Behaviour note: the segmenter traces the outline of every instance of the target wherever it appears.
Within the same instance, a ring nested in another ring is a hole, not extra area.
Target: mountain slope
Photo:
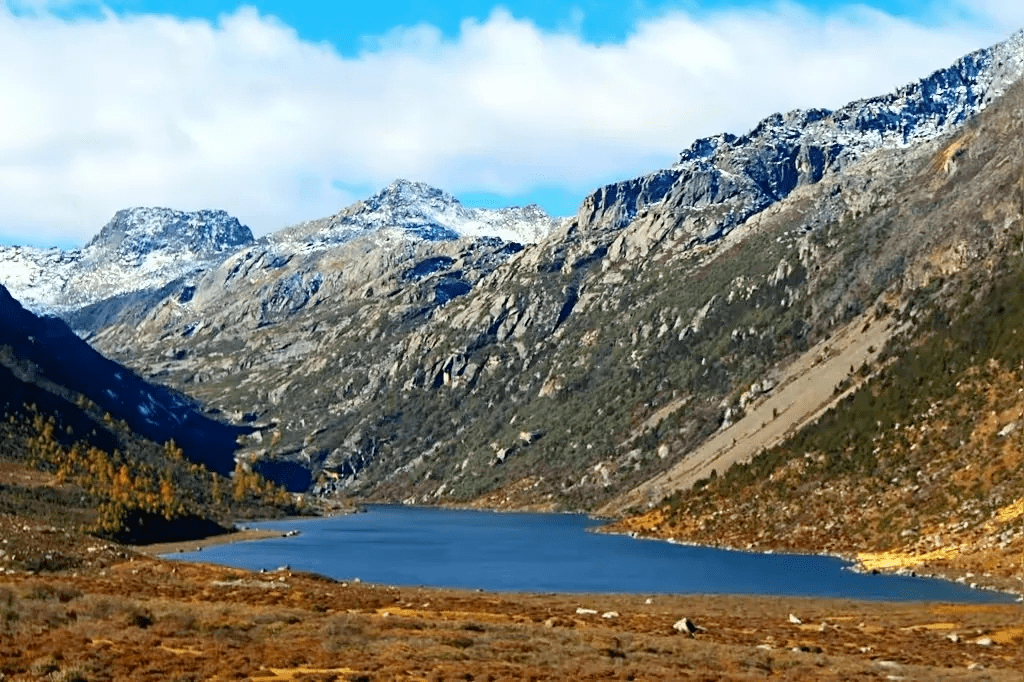
[[[891,95],[857,102],[835,112],[801,112],[769,118],[748,135],[699,141],[671,169],[601,189],[585,201],[578,216],[535,245],[514,253],[480,241],[432,242],[374,231],[334,252],[318,247],[275,255],[273,242],[226,262],[186,303],[169,299],[139,325],[111,325],[95,338],[100,347],[220,408],[242,415],[260,405],[259,419],[275,423],[250,444],[249,456],[259,461],[294,464],[311,472],[316,490],[392,500],[592,509],[667,469],[740,415],[751,401],[772,390],[784,368],[823,339],[869,311],[900,307],[942,271],[971,263],[975,249],[1002,234],[993,225],[948,224],[935,228],[917,220],[932,199],[906,202],[902,193],[918,189],[937,158],[954,179],[967,161],[952,140],[983,109],[991,108],[1024,69],[1023,33]],[[437,296],[448,285],[457,297]]]
[[[4,288],[0,287],[0,366],[22,383],[27,383],[53,394],[56,403],[87,401],[114,419],[125,422],[133,431],[150,440],[160,443],[175,439],[189,458],[223,474],[229,473],[235,468],[234,455],[237,437],[247,430],[216,421],[199,413],[193,401],[164,387],[149,384],[129,370],[105,358],[78,337],[61,321],[55,318],[40,318],[22,308]],[[8,400],[15,407],[19,406],[18,393]]]
[[[64,570],[110,560],[110,552],[93,555],[86,533],[132,543],[193,539],[227,532],[234,518],[296,512],[292,497],[265,484],[250,472],[236,468],[224,437],[239,431],[199,415],[191,403],[163,388],[148,385],[123,367],[101,357],[58,320],[38,318],[22,307],[0,286],[0,464],[0,524],[9,531],[0,558],[0,570]],[[220,474],[204,465],[220,468]]]
[[[699,542],[744,547],[797,549],[862,555],[869,567],[974,573],[1019,591],[1024,580],[1024,469],[1020,467],[1024,450],[1024,347],[1019,338],[1024,329],[1024,85],[1018,83],[1008,95],[941,148],[885,210],[858,219],[857,231],[883,222],[930,236],[905,282],[897,315],[908,326],[876,365],[862,368],[867,382],[808,427],[744,465],[735,466],[678,493],[646,515],[623,524],[624,529]]]

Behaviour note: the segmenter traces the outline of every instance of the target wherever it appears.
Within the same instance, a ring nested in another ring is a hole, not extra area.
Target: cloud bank
[[[766,9],[722,12],[700,17],[677,11],[640,23],[622,44],[590,44],[572,32],[546,32],[499,9],[484,22],[464,21],[456,38],[446,38],[430,26],[397,28],[354,57],[341,56],[328,45],[309,43],[276,19],[245,7],[212,23],[155,15],[121,16],[101,9],[90,18],[63,18],[43,8],[21,13],[0,2],[0,158],[0,243],[82,244],[119,208],[138,205],[227,209],[260,234],[298,221],[330,214],[358,197],[345,187],[376,188],[399,176],[426,181],[451,191],[522,195],[545,185],[583,194],[602,183],[665,166],[698,136],[725,131],[742,133],[769,113],[811,106],[837,107],[852,99],[879,94],[941,68],[967,52],[1004,38],[1024,20],[1024,10],[991,0],[936,7],[937,21],[926,26],[856,5],[823,16],[786,2]]]

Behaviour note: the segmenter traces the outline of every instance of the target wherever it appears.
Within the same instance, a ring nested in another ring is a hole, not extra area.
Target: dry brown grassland
[[[36,575],[19,572],[0,579],[0,679],[11,680],[657,680],[884,680],[1020,680],[1024,674],[1024,613],[1018,605],[898,604],[788,598],[712,596],[515,595],[370,585],[284,571],[263,574],[209,565],[187,564],[127,553],[99,569]],[[693,638],[672,628],[684,615],[702,628]]]

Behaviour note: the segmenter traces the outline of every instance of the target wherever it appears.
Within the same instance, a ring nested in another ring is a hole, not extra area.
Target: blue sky
[[[599,43],[622,42],[640,20],[655,19],[670,10],[681,10],[699,16],[723,9],[746,9],[764,7],[767,3],[756,0],[718,0],[711,2],[671,0],[513,0],[502,2],[487,0],[383,0],[376,2],[297,2],[286,0],[265,0],[251,3],[263,13],[274,16],[293,28],[306,40],[328,42],[344,55],[354,55],[374,44],[375,39],[397,26],[427,24],[437,27],[450,40],[458,35],[460,25],[467,19],[485,21],[497,5],[506,8],[514,17],[528,19],[539,28],[552,31],[569,30],[580,34],[588,41]],[[109,8],[122,13],[161,13],[214,20],[220,15],[234,12],[242,3],[220,0],[117,0],[108,4]],[[870,0],[861,4],[899,16],[913,17],[926,21],[931,19],[927,2],[900,0]],[[813,11],[827,13],[843,6],[834,0],[811,0],[800,4]]]
[[[340,2],[188,0],[0,0],[0,62],[21,68],[0,70],[0,243],[71,246],[85,242],[117,209],[134,205],[225,208],[262,234],[298,221],[327,215],[401,177],[432,183],[479,207],[538,203],[555,215],[573,214],[584,196],[599,185],[664,167],[697,137],[724,131],[741,133],[772,112],[812,106],[837,107],[854,98],[879,94],[943,67],[970,50],[997,42],[1024,24],[1024,4],[1014,0],[870,0],[854,4],[835,0],[510,0],[499,4],[485,0]]]

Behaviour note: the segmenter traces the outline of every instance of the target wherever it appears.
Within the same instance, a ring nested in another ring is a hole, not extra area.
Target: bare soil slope
[[[697,481],[725,471],[734,464],[748,462],[757,454],[780,443],[857,388],[863,378],[858,372],[862,367],[873,365],[883,347],[896,330],[897,324],[893,319],[878,320],[867,315],[855,319],[831,337],[820,342],[783,370],[779,382],[767,396],[750,405],[741,419],[717,432],[670,469],[613,500],[597,511],[603,515],[618,515],[629,509],[653,506],[673,491],[692,487]]]

